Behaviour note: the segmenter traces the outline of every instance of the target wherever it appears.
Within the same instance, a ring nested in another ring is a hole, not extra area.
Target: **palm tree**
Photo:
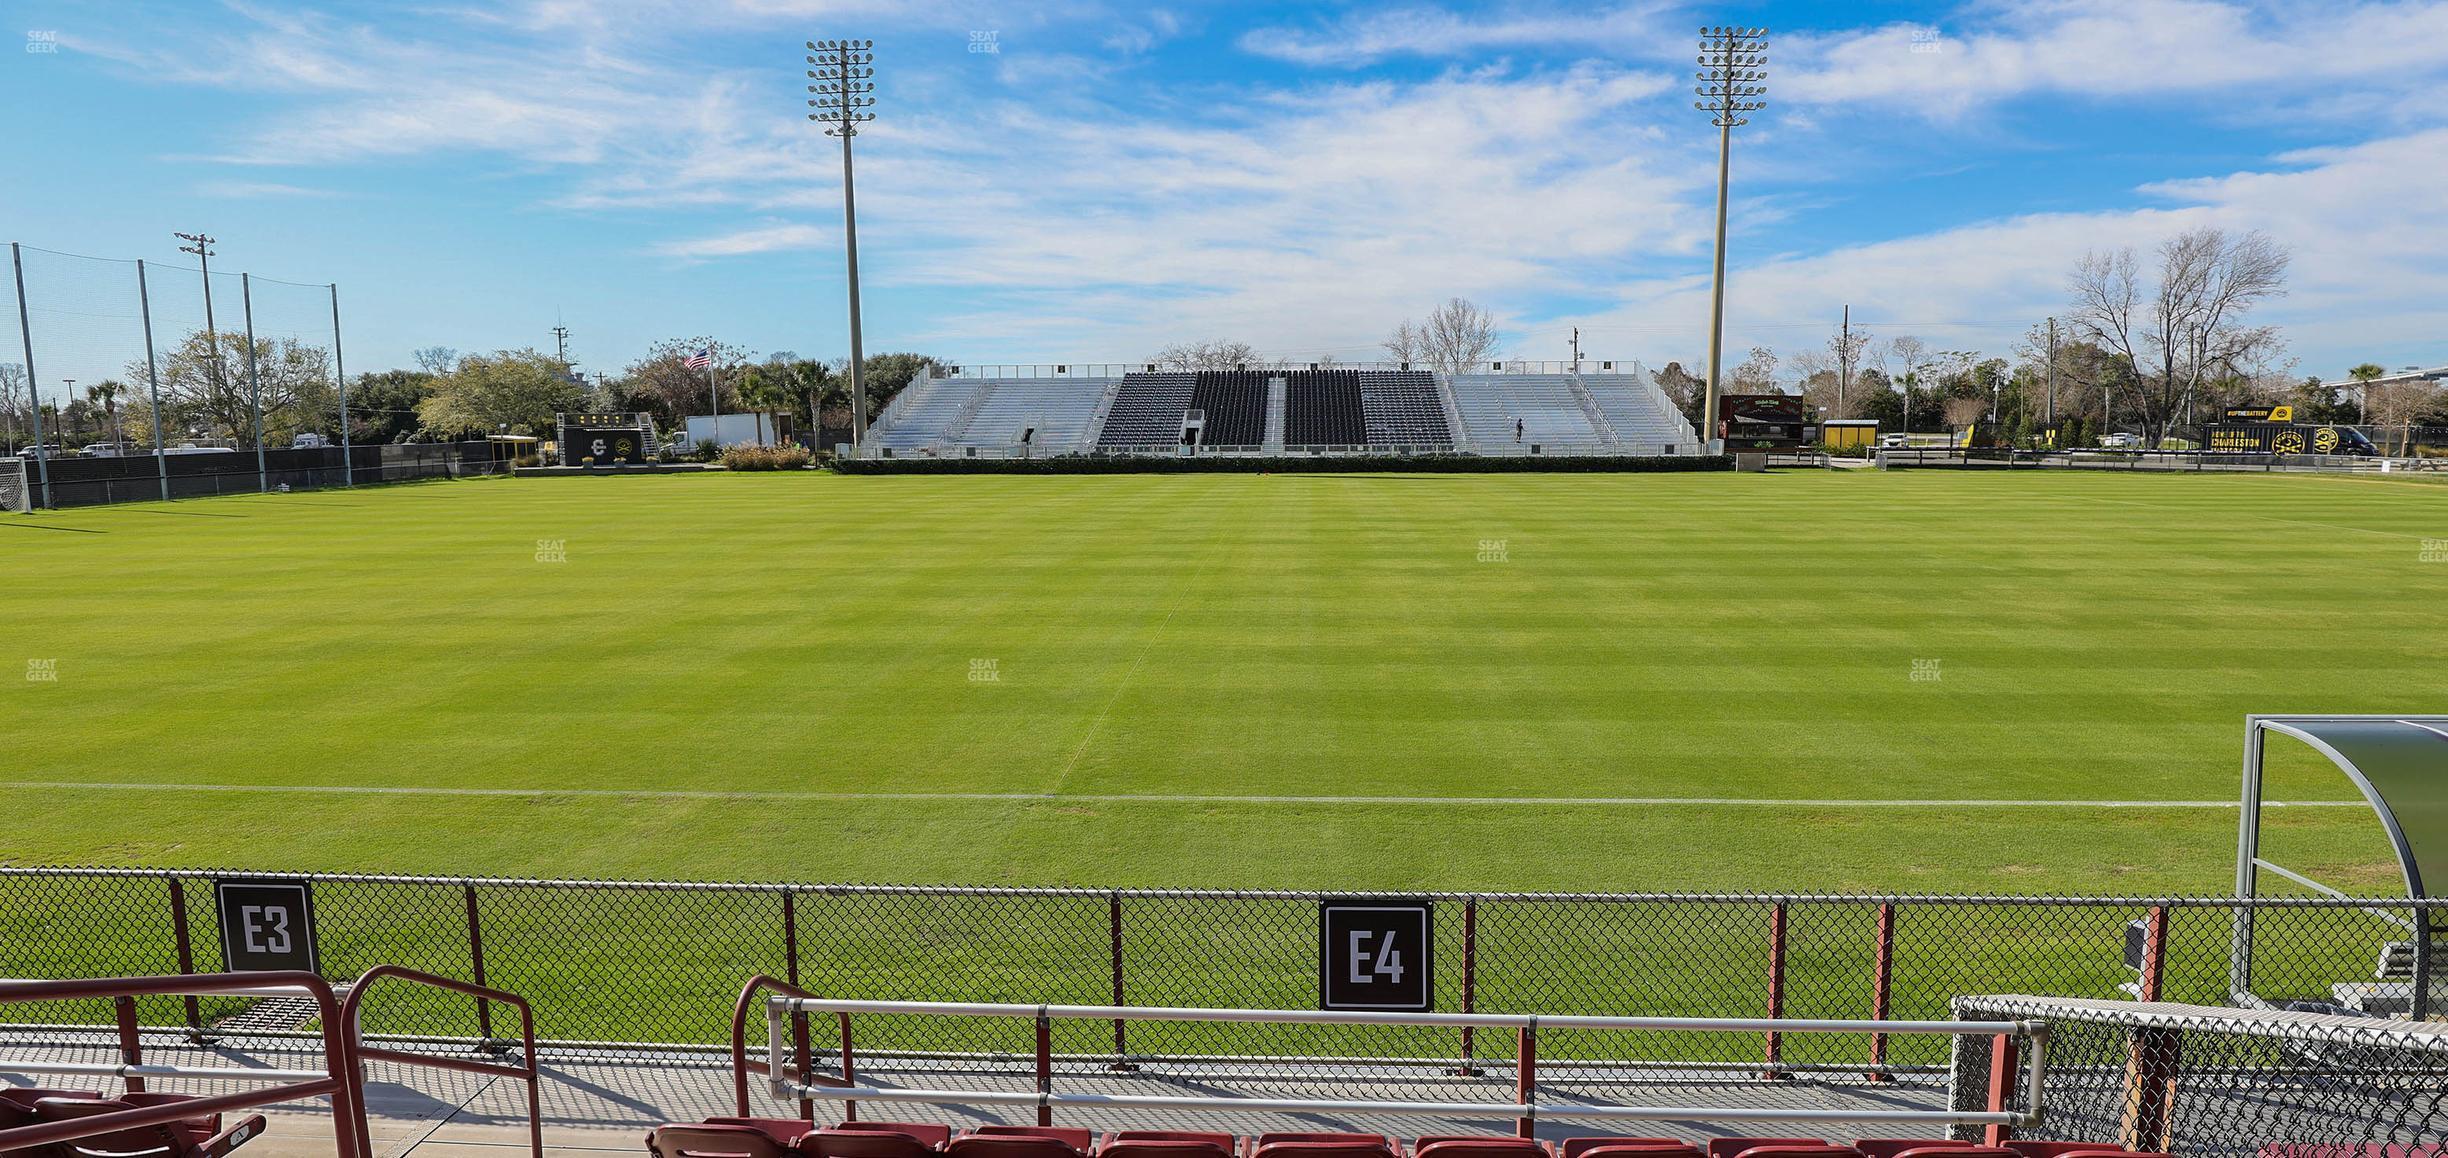
[[[86,389],[87,400],[103,406],[114,442],[125,442],[117,420],[116,401],[128,388],[115,380],[106,380]]]
[[[2349,369],[2349,377],[2358,384],[2358,425],[2368,422],[2367,406],[2370,383],[2386,374],[2385,368],[2377,364],[2366,362]]]

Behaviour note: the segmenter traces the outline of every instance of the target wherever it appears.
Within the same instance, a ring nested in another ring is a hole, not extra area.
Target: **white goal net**
[[[32,495],[28,480],[26,459],[16,457],[0,458],[0,512],[24,513],[32,509]]]

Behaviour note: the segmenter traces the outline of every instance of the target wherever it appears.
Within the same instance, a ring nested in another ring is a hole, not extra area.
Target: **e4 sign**
[[[231,972],[282,971],[319,972],[310,884],[303,881],[216,881],[215,892],[224,967]]]
[[[1319,903],[1321,1009],[1423,1012],[1434,1009],[1432,954],[1434,906],[1427,900],[1394,898],[1328,898]]]

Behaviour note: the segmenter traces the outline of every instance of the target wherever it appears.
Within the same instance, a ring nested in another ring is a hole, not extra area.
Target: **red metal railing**
[[[0,981],[0,1004],[111,997],[120,1017],[123,1064],[110,1068],[136,1091],[147,1076],[271,1081],[262,1089],[202,1097],[73,1119],[0,1129],[0,1152],[41,1149],[63,1141],[325,1095],[332,1101],[336,1158],[364,1158],[366,1153],[364,1111],[355,1080],[354,1055],[338,1001],[324,979],[306,972],[277,971],[245,974],[172,975],[159,977]],[[154,995],[184,996],[261,993],[267,990],[296,990],[317,1002],[325,1050],[325,1076],[272,1081],[264,1072],[232,1068],[145,1066],[136,1054],[132,997]]]
[[[749,1061],[746,1051],[746,1026],[750,1009],[757,1007],[756,996],[762,990],[796,998],[815,999],[817,995],[790,982],[762,974],[753,976],[743,987],[733,1012],[731,1044],[736,1112],[741,1117],[751,1116],[747,1077],[751,1070],[772,1078],[766,1063]],[[812,1073],[806,1014],[792,1014],[794,1065],[809,1083],[845,1087],[855,1084],[855,1064],[848,1013],[838,1015],[842,1074],[839,1079]],[[814,1121],[814,1101],[803,1098],[799,1104],[802,1119]],[[844,1102],[846,1120],[856,1120],[856,1102]]]
[[[526,1085],[531,1151],[535,1158],[542,1158],[539,1076],[532,1010],[526,999],[501,990],[394,965],[378,965],[360,977],[338,1010],[338,1019],[345,1028],[344,1047],[348,1052],[349,1070],[360,1099],[355,1117],[356,1141],[360,1155],[372,1153],[368,1125],[362,1103],[363,1067],[368,1058],[400,1064],[519,1079]],[[499,1002],[516,1009],[521,1021],[522,1064],[517,1066],[471,1059],[390,1049],[365,1044],[360,1021],[361,1004],[375,983],[392,978],[474,996],[481,1002]]]

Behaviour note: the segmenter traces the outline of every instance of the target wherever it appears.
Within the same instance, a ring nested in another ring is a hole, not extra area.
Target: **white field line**
[[[328,785],[243,785],[145,782],[15,781],[0,781],[0,789],[444,797],[591,797],[689,800],[937,802],[1066,802],[1136,804],[1401,805],[1500,807],[1630,807],[1721,806],[1791,808],[2066,808],[2089,809],[2237,809],[2238,800],[1930,799],[1926,798],[1862,799],[1703,797],[1453,797],[1427,796],[1167,794],[1100,794],[1057,792],[872,792]],[[2266,808],[2368,808],[2361,800],[2263,801]]]

